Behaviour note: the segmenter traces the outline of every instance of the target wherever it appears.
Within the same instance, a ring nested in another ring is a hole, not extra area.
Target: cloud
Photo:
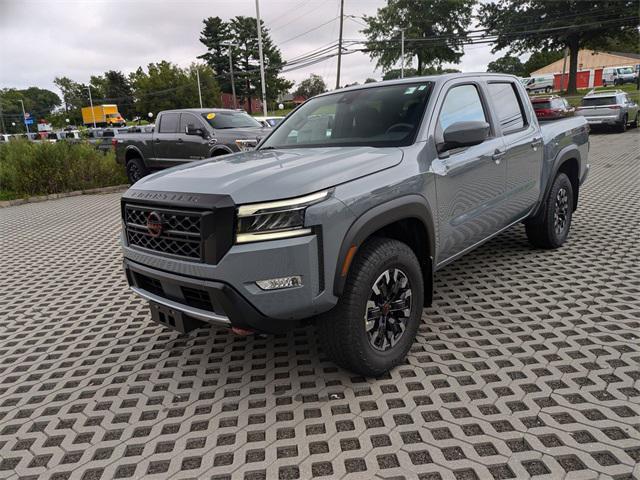
[[[199,39],[203,19],[209,16],[220,16],[227,19],[237,15],[255,16],[255,0],[165,0],[61,0],[54,2],[43,0],[0,0],[0,87],[24,88],[34,86],[56,90],[52,82],[56,76],[67,76],[81,82],[88,82],[89,77],[113,69],[128,73],[151,62],[167,60],[186,67],[205,51]],[[339,0],[260,0],[261,15],[276,45],[280,46],[284,60],[292,59],[338,39]],[[357,53],[343,56],[341,84],[357,82],[361,83],[368,77],[380,79],[382,74],[366,54]],[[321,74],[330,87],[335,86],[336,57],[324,62],[285,74],[288,79],[299,82],[313,73]],[[459,67],[466,71],[484,71],[487,62],[494,58],[488,46],[470,46]],[[377,9],[385,4],[384,0],[345,1],[345,15],[374,15]],[[360,39],[364,36],[358,31],[363,28],[356,20],[345,18],[343,36],[347,39]],[[324,26],[305,34],[326,21]]]

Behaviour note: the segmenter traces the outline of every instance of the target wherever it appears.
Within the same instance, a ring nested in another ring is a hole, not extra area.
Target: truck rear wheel
[[[127,160],[126,167],[126,172],[131,186],[149,173],[144,164],[142,160],[138,157],[134,157]]]
[[[343,294],[335,308],[319,319],[318,324],[319,338],[324,352],[337,364],[353,372],[366,376],[378,377],[404,360],[414,340],[421,320],[424,298],[423,278],[419,262],[414,253],[406,244],[396,240],[384,238],[374,238],[365,243],[358,252],[350,269]]]
[[[618,131],[622,133],[626,132],[628,119],[627,115],[625,114],[622,119],[621,123],[617,126]]]
[[[573,198],[574,192],[570,181],[566,174],[560,172],[556,177],[550,189],[542,210],[535,218],[528,220],[525,224],[526,232],[529,242],[534,246],[547,249],[554,249],[563,245],[568,237],[571,224],[573,209]]]

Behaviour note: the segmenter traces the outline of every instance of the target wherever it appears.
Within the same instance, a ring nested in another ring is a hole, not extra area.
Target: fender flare
[[[234,153],[230,148],[225,145],[215,145],[210,151],[210,157],[211,157],[215,156],[217,152],[222,152],[223,150],[226,154],[230,153]]]
[[[144,156],[139,148],[133,145],[127,145],[125,149],[124,162],[126,166],[127,158],[127,154],[130,152],[135,152],[136,156],[138,156],[143,162],[146,165],[145,157]]]
[[[358,248],[375,232],[384,227],[400,220],[415,219],[421,222],[427,232],[428,248],[424,256],[425,260],[421,266],[425,277],[425,305],[429,305],[431,301],[431,294],[433,283],[433,259],[435,255],[435,231],[433,219],[428,202],[422,196],[413,194],[391,200],[368,210],[355,220],[347,231],[340,248],[334,275],[333,293],[338,297],[342,295],[346,281],[346,275],[342,277],[342,267],[352,246]]]
[[[531,218],[535,217],[543,210],[547,197],[548,193],[551,188],[552,183],[562,165],[568,160],[575,159],[578,161],[578,177],[580,176],[580,167],[582,163],[581,155],[578,146],[574,144],[571,144],[566,146],[557,153],[555,158],[554,158],[550,173],[546,180],[544,189],[539,204]],[[577,206],[579,191],[578,190],[574,192],[574,205]],[[578,178],[578,186],[580,182],[580,178]]]

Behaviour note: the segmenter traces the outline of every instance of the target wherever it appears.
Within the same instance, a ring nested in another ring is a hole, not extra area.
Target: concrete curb
[[[52,194],[5,201],[0,201],[0,208],[2,208],[32,203],[36,203],[51,200],[76,196],[83,195],[109,193],[113,193],[125,190],[129,188],[129,185],[119,185],[99,188]]]

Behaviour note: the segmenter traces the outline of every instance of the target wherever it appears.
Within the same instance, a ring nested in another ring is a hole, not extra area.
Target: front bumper
[[[268,317],[260,312],[232,287],[224,282],[208,281],[176,275],[163,271],[147,267],[125,259],[124,267],[129,285],[132,291],[150,302],[155,317],[154,309],[162,308],[166,310],[179,312],[185,323],[192,327],[182,328],[173,324],[166,325],[185,332],[203,323],[221,327],[234,327],[271,333],[283,333],[288,331],[297,323],[290,320],[278,320]]]

